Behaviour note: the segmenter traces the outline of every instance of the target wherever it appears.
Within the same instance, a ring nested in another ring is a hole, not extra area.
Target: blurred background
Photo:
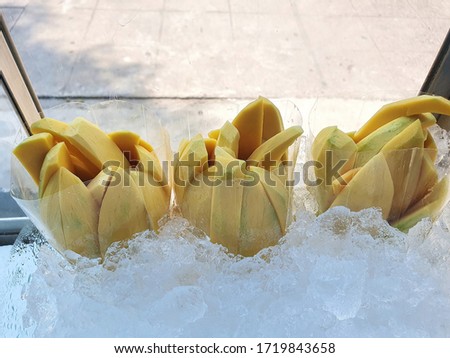
[[[261,95],[271,98],[342,100],[390,100],[416,95],[449,28],[450,20],[450,1],[440,0],[223,0],[0,0],[0,6],[32,82],[44,108],[66,100],[100,100],[114,98],[140,99],[149,101],[178,100],[188,101],[209,100],[218,102],[222,99],[251,99]],[[341,102],[331,101],[333,108]]]

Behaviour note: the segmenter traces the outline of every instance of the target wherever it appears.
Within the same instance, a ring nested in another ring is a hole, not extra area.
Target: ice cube
[[[390,227],[375,208],[355,213],[343,208],[334,208],[319,217],[307,212],[297,212],[297,218],[279,244],[248,258],[236,257],[227,253],[226,249],[209,241],[208,237],[179,217],[172,218],[162,228],[159,234],[145,232],[127,242],[113,244],[104,263],[71,254],[69,262],[47,245],[24,243],[16,251],[7,273],[3,275],[8,283],[0,292],[0,302],[12,302],[6,309],[6,319],[0,327],[0,336],[73,337],[236,337],[299,337],[421,337],[450,337],[450,236],[447,224],[422,221],[406,235]]]

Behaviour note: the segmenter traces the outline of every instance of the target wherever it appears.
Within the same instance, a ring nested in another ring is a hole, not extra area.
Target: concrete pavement
[[[191,0],[0,0],[0,8],[5,14],[13,36],[38,95],[42,98],[52,97],[101,98],[120,97],[143,98],[253,98],[260,94],[269,97],[357,99],[391,99],[414,95],[420,87],[448,30],[450,22],[450,2],[443,0],[298,0],[260,0],[256,1],[222,0],[205,1]]]

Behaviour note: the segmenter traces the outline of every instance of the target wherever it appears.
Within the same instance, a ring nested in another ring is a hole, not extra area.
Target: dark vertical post
[[[450,100],[450,30],[449,30],[429,72],[420,90],[419,94],[430,94],[442,96]],[[443,115],[436,115],[439,125],[447,130],[450,130],[450,117]]]

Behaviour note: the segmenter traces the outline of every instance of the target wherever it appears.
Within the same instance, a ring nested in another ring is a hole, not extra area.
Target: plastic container
[[[111,242],[131,237],[135,233],[154,228],[157,220],[168,213],[171,197],[170,185],[165,180],[164,189],[160,183],[155,183],[147,172],[135,170],[121,170],[113,168],[103,168],[103,175],[94,188],[93,183],[83,182],[67,170],[61,170],[51,178],[43,195],[39,196],[38,187],[16,157],[12,155],[11,172],[11,195],[34,224],[44,235],[55,248],[62,252],[68,249],[89,257],[104,256],[107,248]],[[159,120],[144,105],[120,101],[107,101],[90,106],[80,103],[68,103],[46,110],[46,116],[68,121],[81,116],[96,124],[106,133],[121,130],[133,131],[152,146],[159,159],[164,178],[168,179],[168,167],[171,156],[168,137]],[[164,201],[153,203],[161,198],[164,194]]]

